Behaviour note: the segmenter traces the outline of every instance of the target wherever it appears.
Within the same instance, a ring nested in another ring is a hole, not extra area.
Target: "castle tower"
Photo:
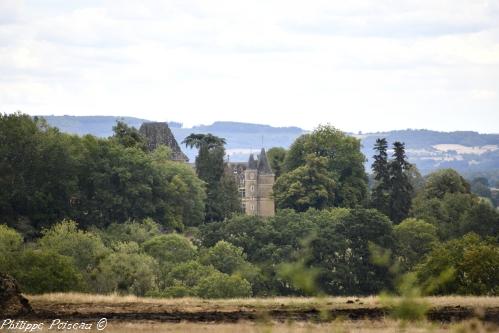
[[[245,213],[248,215],[267,216],[274,216],[275,212],[274,201],[272,197],[272,190],[275,179],[275,175],[273,174],[268,161],[265,150],[264,151],[263,147],[256,162],[252,153],[248,162],[248,166],[244,173],[244,196],[243,200]]]
[[[169,147],[172,151],[172,160],[176,161],[187,162],[189,161],[188,157],[183,153],[171,130],[166,122],[146,122],[141,125],[139,131],[147,140],[148,149],[152,151],[161,145],[165,145]]]

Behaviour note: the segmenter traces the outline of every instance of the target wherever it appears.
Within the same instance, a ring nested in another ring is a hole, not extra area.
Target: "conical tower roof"
[[[258,168],[259,173],[264,174],[272,174],[272,171],[266,155],[265,149],[263,148],[262,147],[258,160],[258,165],[257,170]]]
[[[248,169],[257,169],[257,163],[255,159],[253,154],[251,152],[248,162]]]

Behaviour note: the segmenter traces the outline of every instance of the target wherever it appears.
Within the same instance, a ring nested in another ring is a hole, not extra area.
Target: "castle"
[[[230,163],[229,166],[235,175],[241,200],[241,210],[248,215],[253,215],[265,217],[274,216],[275,212],[275,207],[272,193],[275,177],[269,164],[265,150],[262,148],[256,160],[253,154],[250,155],[248,163]],[[143,123],[139,131],[147,140],[148,149],[152,151],[160,145],[167,145],[172,151],[172,161],[188,162],[187,156],[182,152],[167,123],[153,122]]]
[[[241,196],[242,210],[248,215],[253,215],[266,217],[275,215],[275,209],[274,200],[272,196],[272,191],[275,179],[275,176],[272,171],[266,155],[265,149],[262,149],[256,160],[253,154],[250,155],[249,160],[247,164],[233,164],[234,173],[238,176],[239,192]]]

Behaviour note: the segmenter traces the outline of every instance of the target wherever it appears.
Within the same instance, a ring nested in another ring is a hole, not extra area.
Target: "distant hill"
[[[107,137],[112,135],[112,128],[116,123],[117,120],[121,120],[131,126],[139,128],[142,123],[150,120],[131,117],[98,116],[71,116],[67,115],[63,116],[45,116],[40,116],[45,118],[50,125],[58,128],[62,131],[68,133],[81,135],[90,134],[100,137]],[[177,122],[169,122],[169,128],[178,128],[182,127],[182,124]]]
[[[405,142],[408,156],[410,161],[416,164],[419,169],[422,173],[427,173],[440,168],[453,168],[462,173],[469,174],[476,172],[495,170],[499,169],[499,134],[482,134],[475,132],[468,131],[442,132],[426,130],[398,130],[389,132],[373,133],[361,135],[354,135],[362,140],[364,154],[371,160],[373,153],[372,148],[377,138],[384,137],[390,142],[398,141]]]
[[[437,169],[450,167],[466,174],[477,172],[487,172],[499,169],[499,134],[481,134],[469,131],[445,132],[410,129],[376,133],[352,134],[362,140],[363,152],[368,159],[366,168],[372,163],[373,147],[376,138],[385,137],[390,142],[401,141],[406,143],[408,157],[411,162],[416,164],[422,173],[427,173]],[[203,125],[186,128],[177,122],[169,122],[170,127],[179,144],[186,136],[192,133],[210,133],[227,139],[227,150],[231,161],[245,161],[250,153],[258,151],[261,147],[270,148],[276,146],[288,148],[298,136],[307,132],[299,127],[273,127],[268,125],[233,122],[216,122],[210,125]],[[149,120],[129,117],[95,116],[43,116],[51,126],[58,127],[61,131],[80,135],[91,134],[101,137],[107,137],[112,135],[112,127],[119,118],[130,125],[138,128],[144,122]],[[182,147],[184,151],[191,161],[194,161],[196,151]]]

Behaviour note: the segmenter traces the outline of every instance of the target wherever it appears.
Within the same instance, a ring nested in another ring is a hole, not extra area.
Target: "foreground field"
[[[152,321],[158,323],[164,322],[229,323],[244,321],[260,322],[270,321],[285,322],[289,321],[316,322],[329,322],[340,319],[354,320],[383,320],[389,317],[390,310],[382,299],[375,297],[358,298],[354,297],[300,298],[259,298],[212,300],[207,300],[192,298],[170,299],[139,298],[134,296],[98,295],[69,293],[65,294],[50,294],[34,296],[28,296],[34,311],[33,318],[47,320],[54,318],[88,320],[93,320],[104,317],[117,322],[135,322]],[[422,300],[429,305],[428,320],[435,322],[448,322],[468,320],[478,318],[485,322],[499,324],[499,297],[429,297]]]
[[[490,324],[486,324],[476,321],[448,324],[421,323],[417,324],[407,324],[395,321],[349,321],[318,324],[300,322],[290,323],[265,323],[243,322],[236,324],[225,323],[219,324],[181,323],[180,324],[147,322],[141,323],[120,323],[110,324],[104,331],[108,333],[154,333],[158,332],[169,333],[195,333],[199,332],[208,333],[230,333],[234,332],[241,333],[399,333],[403,332],[412,333],[476,333],[497,332],[497,327]]]

